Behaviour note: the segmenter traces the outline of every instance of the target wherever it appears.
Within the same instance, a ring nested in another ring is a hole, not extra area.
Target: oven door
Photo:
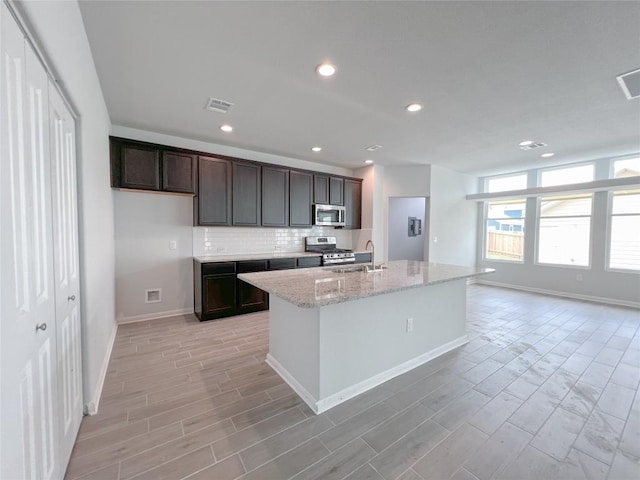
[[[325,226],[345,226],[345,215],[346,211],[344,206],[324,205],[316,204],[313,209],[314,217],[314,225]]]

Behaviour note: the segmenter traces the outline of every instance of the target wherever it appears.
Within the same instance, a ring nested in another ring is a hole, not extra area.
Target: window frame
[[[555,187],[569,187],[577,184],[591,182],[596,181],[597,171],[597,166],[595,161],[591,161],[587,162],[584,162],[554,166],[555,167],[540,168],[537,172],[536,184],[538,187],[545,188],[542,184],[542,177],[543,173],[548,172],[560,170],[567,170],[573,168],[577,168],[585,166],[592,166],[593,170],[593,178],[585,182],[575,182],[571,183],[554,185],[550,186],[546,186],[548,188]],[[570,188],[566,189],[570,191]]]
[[[640,270],[617,268],[613,268],[610,266],[611,262],[611,253],[613,226],[613,220],[614,216],[640,216],[640,212],[636,214],[613,214],[613,202],[615,194],[626,190],[621,190],[617,191],[608,191],[607,206],[606,235],[606,252],[604,270],[608,272],[640,275]],[[640,193],[640,189],[633,189]],[[611,165],[613,173],[613,161]]]
[[[526,260],[526,241],[525,239],[527,234],[526,223],[527,197],[522,197],[520,198],[505,200],[501,200],[485,201],[483,206],[482,251],[482,259],[486,262],[496,262],[512,264],[524,264]],[[489,208],[490,203],[519,203],[522,202],[524,215],[521,219],[523,222],[523,229],[522,234],[523,240],[522,260],[496,259],[487,257],[488,221],[488,220],[495,220],[488,218]]]
[[[595,197],[594,192],[583,194],[571,194],[542,196],[536,197],[535,239],[534,261],[534,265],[544,267],[571,268],[581,270],[592,270],[593,231],[593,223],[594,205]],[[576,265],[557,263],[540,262],[540,229],[543,218],[588,218],[590,219],[589,224],[589,230],[588,239],[589,243],[588,252],[588,265]],[[543,217],[541,213],[542,202],[549,198],[568,197],[590,196],[591,202],[590,215],[562,216],[557,216]]]
[[[521,172],[513,172],[506,174],[497,175],[488,177],[484,177],[483,188],[483,193],[500,193],[512,191],[517,191],[522,189],[508,190],[503,190],[496,192],[490,192],[489,187],[489,182],[492,180],[502,179],[512,177],[516,177],[525,176],[525,185],[524,189],[528,188],[528,171],[523,171]]]

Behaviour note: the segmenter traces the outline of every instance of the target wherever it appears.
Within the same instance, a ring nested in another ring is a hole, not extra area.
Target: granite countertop
[[[268,253],[221,254],[214,255],[193,257],[196,262],[203,263],[224,262],[233,261],[254,260],[288,258],[293,258],[313,256],[321,256],[321,253],[307,252],[282,252],[278,253],[274,252]]]
[[[329,266],[306,269],[286,270],[238,274],[238,278],[302,308],[314,308],[362,298],[477,276],[495,271],[489,268],[469,267],[404,260],[388,262],[384,271],[368,273],[355,271],[339,273],[340,266]]]

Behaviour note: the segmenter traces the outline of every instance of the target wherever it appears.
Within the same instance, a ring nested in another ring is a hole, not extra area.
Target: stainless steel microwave
[[[346,210],[344,206],[320,204],[313,204],[313,211],[314,225],[325,226],[333,226],[338,227],[345,226],[345,220]]]

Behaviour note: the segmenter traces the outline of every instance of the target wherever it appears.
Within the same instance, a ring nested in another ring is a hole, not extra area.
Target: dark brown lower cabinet
[[[237,300],[238,314],[260,311],[268,309],[268,294],[262,290],[237,278]],[[246,273],[263,271],[267,270],[267,260],[258,260],[256,261],[241,261],[237,262],[237,273]]]
[[[204,308],[202,314],[205,318],[220,318],[236,314],[236,284],[237,280],[235,274],[226,274],[224,275],[206,275],[202,277],[203,293],[203,304]]]
[[[235,315],[237,310],[236,262],[201,263],[194,260],[194,310],[197,317],[201,320],[207,320]]]

